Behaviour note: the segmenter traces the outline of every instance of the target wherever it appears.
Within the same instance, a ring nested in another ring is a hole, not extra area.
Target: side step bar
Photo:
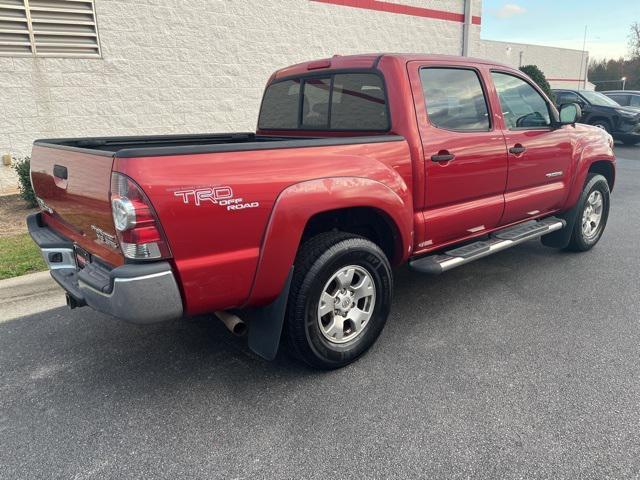
[[[541,220],[534,220],[503,229],[492,233],[488,239],[479,241],[446,251],[442,253],[419,258],[409,262],[410,268],[421,273],[432,274],[439,274],[456,267],[507,249],[524,242],[564,228],[566,224],[564,220],[554,217],[549,217]]]

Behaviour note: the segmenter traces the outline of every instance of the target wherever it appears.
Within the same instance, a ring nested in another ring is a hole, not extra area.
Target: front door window
[[[497,72],[492,72],[492,76],[500,101],[503,115],[507,128],[511,130],[516,129],[544,128],[551,126],[551,118],[548,105],[544,98],[529,84],[520,78],[508,74]]]

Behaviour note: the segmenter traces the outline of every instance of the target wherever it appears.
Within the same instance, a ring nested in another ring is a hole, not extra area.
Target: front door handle
[[[509,149],[509,152],[515,155],[518,155],[525,152],[526,151],[526,147],[525,147],[520,144],[516,144],[515,146]]]
[[[431,160],[435,162],[447,162],[453,160],[455,157],[455,155],[446,150],[442,150],[437,153],[439,154],[433,155],[431,156]]]

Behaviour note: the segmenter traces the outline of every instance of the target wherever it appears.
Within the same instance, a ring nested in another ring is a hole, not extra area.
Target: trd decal
[[[200,207],[204,202],[208,202],[225,207],[229,211],[233,211],[259,207],[259,202],[245,202],[243,198],[234,198],[232,187],[226,186],[221,186],[217,187],[206,187],[191,189],[183,189],[174,192],[174,196],[181,197],[184,204],[193,204]]]

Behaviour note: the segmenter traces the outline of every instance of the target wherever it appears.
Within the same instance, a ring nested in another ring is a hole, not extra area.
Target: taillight
[[[113,172],[111,178],[111,202],[113,218],[121,249],[126,258],[141,260],[166,258],[171,256],[170,251],[156,215],[149,200],[136,183],[124,175]]]

